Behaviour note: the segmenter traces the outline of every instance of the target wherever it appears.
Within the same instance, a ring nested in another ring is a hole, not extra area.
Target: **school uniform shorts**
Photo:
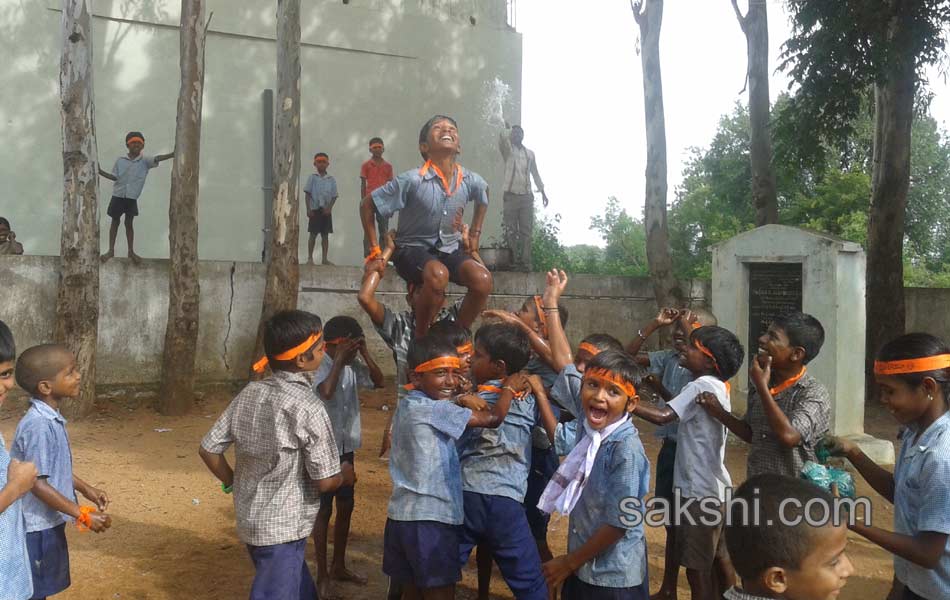
[[[120,218],[123,214],[133,217],[138,216],[139,212],[137,203],[137,199],[112,196],[107,211],[107,215],[111,218],[116,219]]]
[[[321,507],[331,502],[334,498],[349,499],[354,499],[354,486],[349,485],[347,486],[342,486],[333,492],[321,493],[320,497],[321,503]],[[346,462],[355,467],[355,452],[349,452],[340,455],[340,462],[342,463]]]
[[[316,235],[317,234],[329,234],[333,233],[333,227],[332,214],[328,215],[323,214],[322,210],[318,209],[313,217],[309,217],[308,224],[308,233]]]
[[[541,563],[536,543],[528,525],[523,504],[511,498],[465,491],[463,497],[465,519],[461,532],[461,540],[459,548],[459,565],[465,566],[473,549],[477,545],[490,551],[506,582],[516,598],[520,600],[548,600],[547,585],[541,570]]]
[[[70,567],[68,549],[65,531],[66,524],[64,523],[55,527],[26,534],[27,549],[31,567],[33,586],[33,599],[39,599],[59,593],[70,586]]]
[[[546,541],[548,525],[551,517],[539,509],[537,505],[544,490],[553,475],[558,469],[559,461],[556,450],[553,446],[548,449],[532,448],[531,463],[527,481],[527,488],[524,503],[524,508],[530,529],[536,541]]]
[[[460,537],[460,526],[431,521],[399,521],[387,519],[384,534],[383,572],[398,584],[410,583],[421,589],[425,589],[453,585],[461,580],[461,569],[458,561]]]
[[[300,540],[275,545],[261,546],[246,545],[255,567],[255,574],[249,600],[318,600],[317,590],[305,560],[308,537]]]
[[[674,494],[673,483],[674,479],[673,475],[674,471],[677,441],[665,438],[659,451],[657,460],[655,496],[673,502]]]
[[[649,600],[649,588],[648,579],[644,576],[644,581],[638,586],[626,588],[618,588],[598,586],[586,583],[575,576],[570,576],[563,585],[561,595],[561,600]]]
[[[448,271],[451,282],[461,285],[460,274],[461,267],[466,261],[474,260],[471,256],[464,254],[460,250],[450,253],[445,253],[432,248],[407,246],[397,248],[392,257],[392,261],[399,275],[407,282],[421,285],[423,281],[423,272],[427,263],[434,260],[442,263]]]
[[[692,517],[692,524],[685,520],[674,527],[675,550],[678,555],[679,563],[687,569],[704,570],[710,569],[717,558],[722,559],[728,558],[723,532],[724,525],[723,521],[716,525],[709,525],[702,523],[703,514],[698,501],[689,505],[686,510]]]

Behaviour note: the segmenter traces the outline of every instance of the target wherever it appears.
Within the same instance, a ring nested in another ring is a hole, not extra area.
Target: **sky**
[[[564,0],[517,0],[517,28],[523,35],[522,96],[521,120],[526,132],[525,146],[534,150],[551,205],[542,214],[561,214],[560,238],[564,244],[602,244],[597,234],[588,228],[591,216],[601,213],[609,196],[616,196],[631,215],[642,217],[646,161],[641,66],[637,48],[639,33],[628,0],[595,0],[581,4]],[[673,201],[690,148],[709,145],[722,114],[731,113],[736,103],[748,100],[743,88],[746,68],[746,43],[729,0],[669,0],[665,1],[660,48],[667,141],[668,179],[668,204]],[[781,47],[791,30],[782,0],[768,0],[770,69],[776,69]],[[929,76],[935,96],[930,110],[946,129],[950,129],[950,85],[933,70]],[[772,100],[788,88],[789,79],[780,71],[769,77]],[[748,0],[739,0],[744,14]]]

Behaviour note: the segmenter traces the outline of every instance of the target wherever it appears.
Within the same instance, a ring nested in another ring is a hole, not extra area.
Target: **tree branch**
[[[738,4],[738,0],[730,0],[733,7],[738,21],[744,33],[746,30],[746,20],[741,13]]]
[[[634,18],[638,25],[642,25],[643,16],[641,12],[643,8],[643,4],[644,0],[630,0],[630,3]]]

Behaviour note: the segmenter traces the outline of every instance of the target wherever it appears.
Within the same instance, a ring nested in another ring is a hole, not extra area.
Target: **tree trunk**
[[[866,308],[867,360],[867,381],[873,383],[871,368],[874,355],[885,342],[905,332],[905,310],[903,280],[903,247],[906,209],[910,179],[910,156],[914,101],[916,86],[914,41],[908,27],[903,27],[901,15],[892,20],[889,30],[893,51],[892,59],[886,68],[885,79],[875,87],[875,124],[872,175],[872,191],[868,230]],[[873,395],[874,386],[870,385],[867,390]]]
[[[747,78],[749,94],[750,132],[750,154],[753,204],[755,209],[755,223],[757,227],[778,222],[776,182],[772,164],[772,151],[770,131],[770,111],[768,57],[768,31],[766,2],[759,0],[750,0],[747,15],[742,17],[736,0],[731,0],[738,20],[747,40]]]
[[[57,300],[57,315],[54,336],[57,341],[64,344],[74,353],[82,379],[79,396],[63,406],[64,413],[73,418],[87,415],[94,407],[99,305],[99,222],[97,209],[98,197],[98,164],[94,117],[93,56],[90,5],[89,0],[64,0],[62,16],[62,47],[60,81],[64,179],[63,218],[61,237],[61,264]]]
[[[266,273],[265,289],[261,315],[252,362],[263,354],[263,334],[265,322],[278,311],[296,308],[299,283],[298,251],[299,209],[298,193],[300,168],[300,0],[278,0],[277,23],[277,94],[274,145],[274,189],[272,231]],[[250,377],[254,379],[255,373],[250,369]]]
[[[180,23],[180,88],[177,110],[175,149],[169,205],[169,233],[170,255],[169,278],[169,303],[163,355],[159,411],[168,415],[184,415],[193,404],[195,364],[199,325],[198,222],[199,171],[206,26],[204,20],[205,0],[182,0]]]
[[[631,3],[640,31],[647,151],[644,221],[647,238],[646,247],[648,264],[658,307],[682,306],[683,295],[673,274],[667,220],[667,165],[665,127],[659,45],[664,0],[649,0],[644,7],[641,1]]]

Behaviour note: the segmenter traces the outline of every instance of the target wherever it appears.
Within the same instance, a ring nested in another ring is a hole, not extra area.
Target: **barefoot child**
[[[488,189],[483,177],[458,165],[456,159],[460,149],[458,128],[454,120],[444,116],[435,116],[422,127],[419,139],[420,151],[428,158],[423,166],[403,173],[365,197],[361,205],[361,216],[365,235],[370,242],[370,252],[366,260],[366,270],[382,272],[384,268],[375,225],[375,212],[384,218],[400,213],[395,252],[392,259],[398,273],[406,281],[421,288],[417,305],[416,335],[424,335],[442,305],[448,282],[452,281],[468,289],[462,311],[476,317],[484,307],[493,285],[489,271],[471,255],[465,253],[462,244],[462,222],[466,205],[472,201],[476,205],[471,227],[471,252],[477,253],[482,224],[488,207]]]
[[[361,446],[360,402],[358,388],[381,388],[384,384],[383,374],[366,349],[364,333],[358,322],[351,317],[339,316],[330,319],[325,325],[326,353],[314,378],[314,387],[318,397],[322,400],[330,417],[341,465],[343,483],[338,490],[322,494],[313,536],[316,549],[318,590],[321,599],[328,600],[339,597],[331,584],[331,580],[345,581],[366,585],[366,578],[347,569],[345,558],[351,518],[354,507],[355,453]],[[332,568],[327,568],[327,534],[335,500],[337,512],[334,528],[334,548]]]
[[[304,189],[307,206],[308,224],[308,265],[314,264],[313,258],[316,236],[321,235],[322,265],[330,265],[328,258],[329,236],[333,231],[332,210],[338,198],[337,185],[334,177],[328,174],[329,157],[326,153],[320,152],[314,155],[314,165],[317,172],[310,175]]]
[[[11,458],[6,448],[2,435],[0,435],[0,566],[0,598],[15,600],[25,600],[32,597],[33,591],[30,562],[28,556],[21,499],[33,487],[37,474],[36,466],[30,462],[22,462]],[[14,385],[14,361],[16,356],[13,335],[5,323],[0,320],[0,407],[6,398],[7,393]]]
[[[393,484],[384,536],[383,571],[412,598],[422,597],[427,600],[451,600],[454,596],[456,583],[462,578],[459,563],[460,526],[464,523],[461,474],[456,443],[468,427],[498,428],[506,417],[514,395],[529,387],[526,378],[518,373],[505,379],[497,402],[487,411],[473,411],[449,401],[455,397],[460,363],[455,348],[440,338],[424,337],[413,340],[408,349],[407,360],[412,388],[396,407],[393,423],[393,445],[389,468]]]
[[[316,370],[323,359],[325,347],[321,321],[316,315],[296,310],[277,312],[266,322],[264,333],[265,357],[254,366],[260,373],[269,365],[273,375],[265,379],[249,383],[231,402],[202,440],[198,455],[220,482],[224,494],[233,492],[238,536],[246,546],[256,569],[250,595],[251,600],[315,600],[318,595],[305,559],[307,541],[313,530],[320,503],[319,494],[335,491],[342,481],[338,451],[327,412],[314,393],[307,374]],[[235,448],[236,463],[233,470],[224,453],[233,444]]]
[[[717,501],[720,511],[726,498],[726,489],[733,485],[725,464],[726,431],[724,426],[704,411],[699,402],[719,401],[726,407],[731,406],[726,382],[738,372],[743,360],[744,350],[734,334],[718,326],[705,326],[693,330],[681,359],[683,366],[693,374],[694,380],[685,386],[678,395],[662,408],[639,404],[633,414],[657,425],[678,421],[679,425],[674,470],[674,495],[681,498],[679,505],[685,509],[681,523],[669,522],[674,538],[677,562],[686,568],[691,592],[694,598],[711,598],[720,595],[733,584],[735,576],[721,536],[722,520],[714,523],[707,519],[699,501]]]
[[[911,333],[896,338],[882,347],[874,364],[874,377],[879,389],[881,400],[895,418],[904,428],[900,436],[901,446],[893,474],[872,462],[855,443],[844,438],[831,438],[828,444],[833,455],[845,456],[875,490],[894,504],[894,533],[858,522],[850,528],[894,555],[895,578],[904,586],[903,600],[934,600],[950,598],[950,452],[950,347],[942,340],[925,333]]]
[[[144,135],[136,130],[126,134],[127,156],[120,156],[116,161],[111,174],[99,168],[99,175],[115,182],[107,213],[111,220],[109,236],[109,251],[100,257],[103,262],[114,257],[116,239],[120,221],[124,215],[129,258],[137,263],[141,259],[134,251],[134,235],[133,220],[139,213],[137,200],[143,190],[147,175],[149,170],[158,166],[160,162],[173,158],[175,153],[161,154],[153,157],[142,154],[145,144]]]
[[[764,474],[751,478],[738,488],[731,506],[731,518],[724,531],[726,543],[742,585],[728,590],[725,595],[726,600],[834,600],[855,571],[845,551],[848,542],[846,525],[828,518],[823,507],[834,507],[834,499],[828,492],[803,480],[775,474]],[[757,517],[744,507],[758,506]]]
[[[107,493],[84,482],[73,470],[72,456],[64,420],[59,411],[62,401],[78,396],[81,378],[74,355],[64,346],[55,343],[30,347],[19,357],[16,367],[16,379],[19,386],[31,394],[30,407],[17,426],[11,454],[17,460],[33,462],[39,474],[31,492],[22,499],[27,534],[26,541],[32,570],[33,598],[44,598],[61,592],[70,586],[69,556],[65,532],[66,517],[72,518],[81,527],[99,533],[111,527],[111,517],[104,512],[110,502]],[[97,506],[79,506],[76,497],[77,491]]]

